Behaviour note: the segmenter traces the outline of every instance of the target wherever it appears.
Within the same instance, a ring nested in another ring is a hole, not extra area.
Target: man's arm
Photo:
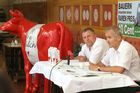
[[[125,70],[125,68],[118,66],[105,66],[103,63],[99,62],[98,64],[94,64],[90,63],[89,69],[94,71],[98,71],[98,70],[106,72],[112,72],[119,73],[123,73]]]

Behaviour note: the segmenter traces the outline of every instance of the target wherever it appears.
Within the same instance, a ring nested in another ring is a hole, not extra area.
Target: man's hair
[[[84,29],[83,30],[82,32],[92,31],[90,32],[95,33],[93,29],[89,27]]]
[[[122,34],[118,26],[112,26],[108,27],[105,29],[106,31],[107,32],[111,30],[118,36],[122,37]]]

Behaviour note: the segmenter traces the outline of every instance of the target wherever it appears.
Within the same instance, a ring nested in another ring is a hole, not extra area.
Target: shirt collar
[[[117,50],[116,51],[113,47],[113,51],[120,52],[122,50],[123,44],[123,43],[126,41],[122,40]]]
[[[122,50],[124,42],[126,41],[122,40],[120,44],[118,49],[116,50],[119,52]]]

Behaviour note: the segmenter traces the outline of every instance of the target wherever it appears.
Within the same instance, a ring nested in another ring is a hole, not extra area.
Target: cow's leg
[[[31,90],[30,92],[31,89],[32,81],[31,74],[30,76],[29,72],[32,66],[30,62],[26,61],[25,64],[24,68],[26,77],[26,87],[24,93],[31,93]]]
[[[33,82],[34,80],[32,88],[32,93],[36,93],[36,92],[39,88],[39,86],[40,74],[35,74],[34,78]]]
[[[50,89],[49,80],[44,77],[44,93],[49,93]]]

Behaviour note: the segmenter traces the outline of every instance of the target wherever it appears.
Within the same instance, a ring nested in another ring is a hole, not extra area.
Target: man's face
[[[120,37],[119,39],[117,35],[116,37],[115,31],[114,33],[112,30],[110,30],[105,33],[106,39],[110,47],[114,47],[114,48],[118,47],[118,46],[120,42]]]
[[[85,44],[89,47],[91,47],[93,44],[95,40],[95,36],[96,37],[93,32],[89,31],[85,31],[87,32],[83,32],[82,35],[83,40]]]

